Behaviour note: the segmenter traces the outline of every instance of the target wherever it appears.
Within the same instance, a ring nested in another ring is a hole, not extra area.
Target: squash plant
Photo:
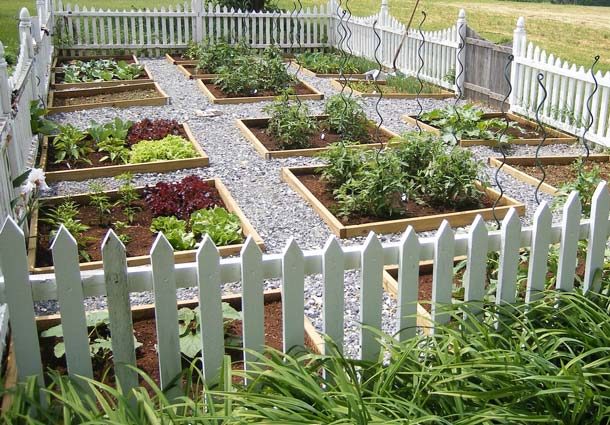
[[[131,80],[139,78],[143,74],[144,66],[137,64],[129,64],[124,61],[116,61],[112,59],[98,59],[100,60],[84,61],[77,60],[72,63],[63,65],[61,70],[64,74],[64,83],[90,82],[119,80]]]

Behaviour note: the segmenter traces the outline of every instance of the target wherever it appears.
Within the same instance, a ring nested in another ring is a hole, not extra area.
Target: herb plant
[[[574,162],[571,166],[572,171],[576,173],[576,178],[560,187],[558,193],[558,195],[554,204],[554,208],[559,209],[565,204],[569,195],[572,191],[578,191],[581,204],[582,215],[589,216],[591,211],[593,195],[600,181],[603,180],[602,172],[600,167],[592,163],[590,167],[583,167],[584,159],[581,159]],[[581,166],[583,166],[582,171],[579,173]]]
[[[86,134],[87,133],[70,124],[58,126],[59,133],[53,138],[52,144],[55,151],[55,164],[65,160],[69,163],[73,163],[79,161],[83,161],[91,165],[91,161],[85,156],[94,150],[86,143]]]
[[[82,223],[81,220],[76,218],[79,212],[77,204],[74,201],[68,200],[54,208],[49,209],[46,213],[42,221],[49,224],[52,229],[49,235],[51,239],[55,237],[59,229],[60,225],[63,225],[69,233],[73,236],[76,241],[81,257],[87,261],[91,258],[85,250],[87,243],[93,239],[84,235],[84,234],[90,227]]]
[[[281,149],[293,149],[306,148],[310,146],[308,138],[314,133],[317,128],[317,120],[313,117],[309,116],[309,108],[303,104],[291,104],[288,95],[283,95],[271,104],[263,108],[263,111],[271,114],[267,129],[267,133],[275,137],[279,142]]]
[[[171,160],[197,157],[197,153],[189,141],[180,136],[169,135],[160,140],[143,140],[132,146],[129,156],[129,163],[143,163],[164,160]]]
[[[389,76],[385,81],[385,85],[381,84],[374,85],[376,84],[374,82],[365,80],[361,81],[352,80],[348,82],[348,86],[358,91],[365,93],[372,93],[377,90],[383,93],[401,93],[416,94],[420,89],[420,83],[416,78],[402,75],[398,75],[396,76]],[[433,94],[442,92],[440,88],[428,82],[423,82],[421,94]]]
[[[133,222],[135,218],[135,214],[142,209],[134,203],[139,199],[139,195],[136,189],[133,185],[133,177],[131,173],[123,173],[115,177],[121,182],[118,191],[120,198],[119,202],[122,206],[123,211],[127,218],[129,223]]]
[[[114,205],[110,200],[109,196],[104,193],[104,186],[98,183],[93,183],[89,186],[92,193],[89,194],[89,204],[94,207],[95,207],[98,213],[98,220],[100,225],[106,224],[110,221],[111,209]]]
[[[368,136],[369,121],[361,105],[357,100],[350,97],[339,95],[333,95],[328,100],[325,106],[325,113],[329,115],[328,124],[331,130],[341,135],[347,140],[360,142],[366,140]]]
[[[109,161],[112,163],[119,163],[123,164],[129,162],[130,155],[130,151],[127,147],[125,141],[121,139],[117,139],[113,137],[109,137],[97,143],[97,147],[100,152],[104,152],[108,153],[99,159],[100,162]]]

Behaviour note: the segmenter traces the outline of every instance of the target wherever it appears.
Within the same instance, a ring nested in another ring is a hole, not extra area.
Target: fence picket
[[[540,297],[545,288],[546,275],[548,267],[547,264],[550,240],[550,231],[552,220],[552,214],[545,200],[543,201],[536,210],[533,221],[532,240],[528,269],[528,279],[525,302],[528,303]]]
[[[178,397],[181,391],[181,382],[179,378],[182,370],[180,352],[178,325],[176,286],[174,267],[173,248],[163,234],[159,233],[151,248],[152,279],[155,303],[155,320],[157,339],[157,349],[159,365],[160,388],[171,398]]]
[[[576,266],[581,214],[581,204],[577,192],[572,192],[568,197],[563,209],[562,225],[560,246],[558,270],[556,289],[566,291],[573,291],[575,272]]]
[[[283,321],[283,351],[288,353],[291,348],[304,346],[304,317],[303,313],[304,307],[304,260],[302,251],[294,239],[290,238],[282,254],[282,299]]]
[[[432,282],[432,300],[431,319],[434,325],[448,323],[449,319],[449,315],[439,313],[439,307],[450,305],[452,301],[453,269],[453,261],[455,253],[455,244],[454,233],[449,224],[448,221],[444,220],[438,230],[434,242],[434,260]]]
[[[55,267],[55,277],[57,284],[58,299],[61,315],[61,320],[68,372],[71,377],[82,376],[88,378],[93,378],[88,335],[83,300],[84,300],[78,261],[78,250],[76,241],[62,223],[51,245],[53,260]],[[89,387],[83,384],[84,389]]]
[[[335,237],[330,235],[323,249],[322,270],[324,283],[323,302],[323,333],[327,335],[336,345],[339,352],[343,352],[344,312],[344,260],[343,253],[340,246]],[[325,354],[330,354],[330,349],[325,343]]]
[[[496,292],[496,304],[514,304],[516,297],[516,282],[518,269],[521,228],[521,224],[515,209],[511,208],[502,222],[501,235],[501,245],[499,263],[498,278]]]
[[[464,301],[482,301],[485,294],[485,281],[487,262],[488,243],[489,237],[485,222],[481,215],[477,215],[469,231],[468,244],[468,255],[466,269],[464,277]]]
[[[374,233],[370,232],[363,247],[361,255],[361,268],[360,291],[361,306],[360,307],[360,324],[361,322],[360,337],[361,344],[360,351],[360,359],[373,361],[377,359],[380,351],[380,347],[375,334],[364,326],[371,327],[374,329],[381,329],[381,310],[383,289],[382,282],[383,265],[384,263],[381,243]]]
[[[5,282],[5,296],[11,323],[13,327],[12,335],[17,369],[18,381],[24,381],[27,376],[37,376],[39,385],[43,386],[43,374],[37,330],[36,326],[32,291],[29,280],[25,242],[24,235],[18,225],[12,218],[7,217],[0,231],[0,266]]]
[[[136,372],[128,367],[128,365],[135,366],[136,362],[133,333],[133,326],[130,305],[125,247],[113,231],[109,230],[102,244],[102,257],[110,325],[115,324],[111,340],[115,373],[125,394],[138,385],[138,380]]]
[[[243,331],[244,365],[245,370],[249,369],[248,363],[256,359],[255,355],[247,350],[262,352],[264,347],[264,325],[263,304],[264,306],[262,273],[261,271],[262,253],[250,235],[246,241],[240,253],[242,268],[241,274],[242,288],[242,309]]]
[[[603,271],[604,257],[606,246],[608,239],[608,216],[610,208],[610,196],[607,185],[605,181],[601,181],[598,185],[592,198],[591,205],[591,218],[584,282],[583,289],[586,293],[588,290],[599,291],[601,287],[601,269]]]
[[[413,228],[409,226],[401,237],[399,248],[398,290],[397,303],[397,328],[399,332],[398,339],[402,341],[416,336],[418,295],[419,281],[419,252],[420,248],[417,234]]]

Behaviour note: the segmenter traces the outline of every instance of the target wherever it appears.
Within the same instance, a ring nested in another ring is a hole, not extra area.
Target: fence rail
[[[221,305],[221,283],[242,281],[243,347],[259,351],[263,350],[262,318],[264,279],[281,278],[283,310],[284,348],[303,344],[304,322],[304,280],[306,275],[322,274],[323,283],[322,331],[335,341],[344,341],[344,312],[335,296],[343,297],[343,271],[350,269],[360,270],[360,323],[380,330],[382,321],[382,275],[384,265],[399,264],[396,323],[400,339],[415,336],[416,326],[419,260],[434,261],[432,289],[432,322],[443,323],[449,318],[439,313],[438,306],[452,303],[453,263],[455,256],[466,255],[468,259],[464,281],[465,301],[483,299],[486,293],[494,291],[484,281],[488,252],[499,252],[499,274],[494,296],[497,304],[518,303],[517,273],[522,247],[530,248],[527,285],[523,302],[530,302],[545,289],[550,244],[560,244],[556,289],[573,291],[579,240],[588,239],[583,287],[584,291],[601,289],[595,274],[602,269],[609,227],[610,195],[606,182],[601,182],[594,193],[590,219],[581,221],[581,206],[577,192],[572,193],[565,204],[561,223],[552,224],[550,208],[543,202],[536,211],[533,226],[522,229],[516,210],[512,209],[503,220],[501,230],[489,232],[481,216],[476,218],[467,234],[456,234],[445,221],[434,237],[418,238],[412,228],[408,228],[400,242],[383,244],[372,232],[363,245],[342,248],[332,236],[321,250],[303,251],[292,239],[281,254],[263,255],[251,237],[246,242],[239,258],[221,259],[214,245],[207,236],[198,250],[195,263],[174,265],[172,248],[163,235],[159,235],[151,249],[152,265],[127,269],[125,247],[110,230],[102,244],[104,270],[80,272],[76,242],[62,226],[52,246],[55,275],[28,275],[24,234],[12,219],[8,218],[0,231],[0,267],[4,272],[4,279],[0,281],[0,299],[8,302],[19,380],[31,375],[43,375],[35,321],[33,301],[58,300],[61,312],[69,374],[92,377],[85,322],[84,297],[106,295],[111,326],[114,322],[112,342],[115,366],[126,390],[137,383],[136,375],[124,365],[136,363],[130,316],[129,292],[154,291],[157,320],[160,374],[163,390],[180,370],[176,308],[176,287],[198,287],[204,306]],[[206,380],[215,380],[218,376],[224,345],[221,309],[200,307],[204,371]],[[359,332],[360,358],[370,360],[378,359],[381,348],[373,333],[362,325]]]

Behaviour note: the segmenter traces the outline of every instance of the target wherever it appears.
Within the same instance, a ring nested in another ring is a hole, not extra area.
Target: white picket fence
[[[252,239],[247,240],[239,258],[221,259],[214,244],[207,238],[198,250],[195,263],[175,265],[171,245],[160,234],[151,249],[151,265],[127,269],[125,248],[111,230],[102,243],[104,270],[79,272],[77,243],[63,227],[52,244],[55,275],[28,275],[24,235],[12,219],[7,219],[0,231],[0,267],[4,273],[4,280],[0,280],[0,300],[8,303],[19,381],[30,375],[43,376],[33,301],[59,300],[69,375],[92,376],[83,297],[106,295],[112,332],[113,359],[117,373],[125,390],[137,385],[137,376],[125,364],[136,364],[129,300],[129,292],[154,291],[161,386],[164,390],[181,371],[176,300],[176,288],[197,287],[200,295],[202,355],[206,381],[217,379],[224,351],[223,324],[221,308],[221,283],[242,281],[243,347],[260,352],[264,349],[263,292],[265,279],[280,278],[282,290],[284,350],[304,343],[304,277],[321,273],[323,283],[322,330],[341,348],[344,340],[344,270],[357,269],[361,271],[359,317],[361,324],[380,329],[382,321],[382,274],[384,265],[399,264],[397,308],[396,318],[401,340],[415,336],[416,329],[419,260],[433,260],[432,321],[446,323],[449,317],[438,313],[438,306],[452,303],[453,268],[454,256],[464,255],[468,257],[464,283],[466,300],[482,300],[486,292],[485,274],[488,252],[499,252],[499,271],[495,297],[498,304],[515,303],[521,247],[531,247],[525,302],[530,302],[544,290],[550,244],[560,243],[559,261],[556,288],[565,291],[573,290],[579,239],[588,241],[583,290],[600,290],[597,271],[603,268],[605,250],[609,232],[610,195],[606,183],[602,181],[594,194],[590,219],[581,221],[581,205],[577,193],[572,193],[565,204],[561,223],[553,224],[550,208],[544,203],[537,208],[532,227],[523,228],[515,210],[511,210],[503,220],[501,230],[489,232],[482,217],[476,217],[468,233],[456,234],[445,221],[434,237],[419,238],[412,228],[407,229],[400,242],[383,244],[372,232],[362,246],[341,247],[333,236],[329,238],[322,250],[302,251],[294,240],[290,240],[281,254],[263,255]],[[360,333],[360,358],[370,360],[378,359],[381,348],[373,333],[362,326]]]
[[[50,64],[53,51],[52,39],[49,35],[52,23],[50,16],[50,0],[37,1],[38,16],[32,18],[24,7],[21,11],[19,21],[20,49],[18,60],[11,76],[8,75],[7,64],[4,58],[4,47],[0,41],[0,217],[15,216],[10,201],[19,196],[18,189],[14,189],[12,182],[30,166],[28,157],[37,141],[33,138],[30,123],[30,102],[39,99],[46,102],[50,72]]]
[[[591,125],[585,139],[610,147],[610,71],[603,74],[599,71],[594,74],[598,84],[596,92],[592,74],[582,66],[571,64],[535,46],[531,42],[527,43],[524,19],[520,18],[514,31],[513,46],[514,63],[512,69],[511,82],[513,89],[510,102],[510,110],[530,117],[535,117],[536,110],[544,98],[544,92],[540,87],[537,75],[542,74],[547,95],[539,114],[541,121],[574,134],[582,135],[585,127]],[[590,97],[591,116],[586,107]]]

